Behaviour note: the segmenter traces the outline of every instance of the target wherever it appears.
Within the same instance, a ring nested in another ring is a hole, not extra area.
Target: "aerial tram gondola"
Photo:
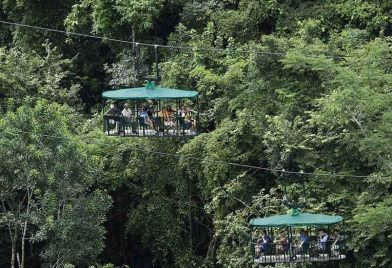
[[[252,254],[255,263],[264,264],[283,263],[306,262],[315,262],[338,261],[346,259],[344,236],[339,233],[342,228],[343,221],[343,217],[334,215],[303,213],[300,210],[305,208],[305,202],[302,204],[289,204],[287,200],[287,192],[285,183],[283,203],[289,208],[288,214],[277,215],[261,218],[252,218],[249,222],[249,226],[258,233],[252,240]],[[305,182],[303,181],[304,201],[305,199]]]
[[[150,82],[146,81],[145,87],[120,89],[107,91],[103,92],[102,97],[113,101],[122,102],[116,104],[124,106],[122,110],[117,108],[113,102],[105,113],[103,117],[104,129],[105,134],[111,136],[146,137],[160,137],[165,136],[188,137],[192,137],[199,134],[199,123],[198,92],[196,91],[156,87],[154,82]],[[190,107],[189,103],[197,108]]]
[[[260,228],[263,230],[260,238],[252,243],[253,249],[254,262],[263,264],[272,263],[311,262],[337,261],[345,259],[344,248],[344,241],[341,236],[332,228],[343,221],[342,216],[334,216],[319,214],[300,213],[298,209],[292,209],[290,214],[284,215],[279,215],[263,218],[254,218],[250,220],[249,225],[254,228]],[[261,240],[265,235],[271,238],[264,241]]]

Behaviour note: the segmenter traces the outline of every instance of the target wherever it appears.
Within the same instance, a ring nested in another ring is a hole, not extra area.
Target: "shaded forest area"
[[[301,200],[300,188],[306,183],[307,212],[341,215],[345,218],[344,232],[347,236],[348,260],[333,264],[343,267],[391,267],[392,231],[392,59],[391,55],[392,5],[391,1],[333,0],[300,1],[282,0],[78,0],[0,0],[0,93],[1,97],[0,146],[0,267],[138,267],[255,267],[250,246],[251,234],[247,224],[250,217],[286,213],[287,209],[283,204],[283,181],[288,181],[287,190],[294,201]],[[126,138],[106,137],[102,131],[102,92],[108,89],[141,86],[146,78],[154,76],[154,48],[139,45],[139,70],[135,68],[136,47],[131,41],[187,48],[158,48],[161,86],[198,90],[203,134],[189,140],[174,138]],[[100,39],[7,24],[3,21],[105,37]],[[296,175],[229,164],[231,163],[277,170],[303,171],[314,175]],[[114,42],[107,38],[130,41],[130,43]]]

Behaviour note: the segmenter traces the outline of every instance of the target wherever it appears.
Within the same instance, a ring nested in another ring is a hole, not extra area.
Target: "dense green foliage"
[[[203,134],[190,140],[170,138],[142,139],[110,138],[101,133],[101,93],[105,88],[141,85],[145,77],[155,76],[153,48],[24,28],[2,25],[0,29],[0,84],[1,106],[0,135],[0,267],[38,267],[45,262],[52,267],[81,267],[106,263],[136,267],[254,267],[250,245],[251,233],[246,223],[251,215],[262,216],[286,212],[282,202],[282,173],[232,165],[228,162],[264,168],[311,172],[317,175],[285,175],[291,197],[299,199],[300,183],[305,179],[307,191],[307,211],[342,215],[345,219],[345,232],[348,238],[348,259],[338,265],[361,267],[390,267],[392,243],[391,191],[392,187],[392,115],[391,2],[373,1],[203,0],[192,1],[176,0],[101,0],[64,1],[1,0],[1,15],[5,20],[125,40],[189,47],[183,50],[159,49],[161,84],[168,87],[195,89],[199,92]],[[367,178],[335,176],[352,174]],[[136,61],[137,48],[141,53]]]

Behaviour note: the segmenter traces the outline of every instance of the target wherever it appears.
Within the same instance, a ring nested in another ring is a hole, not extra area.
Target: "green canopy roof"
[[[193,98],[198,96],[198,91],[189,91],[185,90],[175,89],[156,87],[153,82],[147,82],[145,87],[134,88],[130,88],[115,90],[106,91],[102,93],[103,98],[113,99],[118,100],[145,99],[176,99],[189,98]]]
[[[338,223],[344,219],[340,216],[334,216],[319,214],[309,214],[305,213],[303,214],[293,215],[289,214],[285,215],[279,215],[263,218],[255,218],[251,219],[249,224],[252,226],[267,227],[277,227],[298,226],[303,226],[326,225],[330,225]]]

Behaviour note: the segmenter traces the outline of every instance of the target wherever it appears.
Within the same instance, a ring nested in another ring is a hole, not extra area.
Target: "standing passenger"
[[[127,103],[124,104],[124,109],[122,111],[122,115],[124,118],[124,124],[127,126],[131,126],[132,130],[132,133],[137,134],[139,133],[136,131],[136,127],[135,124],[132,119],[132,111],[129,107],[129,104]]]
[[[270,245],[272,240],[270,236],[268,235],[266,230],[263,230],[263,234],[262,235],[257,242],[259,248],[259,252],[262,253],[267,253],[269,250]]]
[[[104,114],[107,115],[109,119],[108,118],[108,123],[114,125],[115,125],[116,132],[119,132],[119,118],[117,117],[119,113],[119,111],[115,106],[114,104],[110,104],[110,106],[109,110]]]
[[[285,231],[281,231],[280,234],[279,239],[274,241],[276,244],[277,253],[283,253],[283,254],[287,252],[288,248],[288,244],[286,235]]]
[[[308,251],[310,244],[309,245],[310,238],[308,234],[308,231],[306,230],[301,229],[300,232],[299,239],[298,252],[300,253],[304,253]]]
[[[318,250],[324,252],[326,251],[327,247],[328,238],[328,234],[326,233],[322,230],[319,231],[318,240]]]

